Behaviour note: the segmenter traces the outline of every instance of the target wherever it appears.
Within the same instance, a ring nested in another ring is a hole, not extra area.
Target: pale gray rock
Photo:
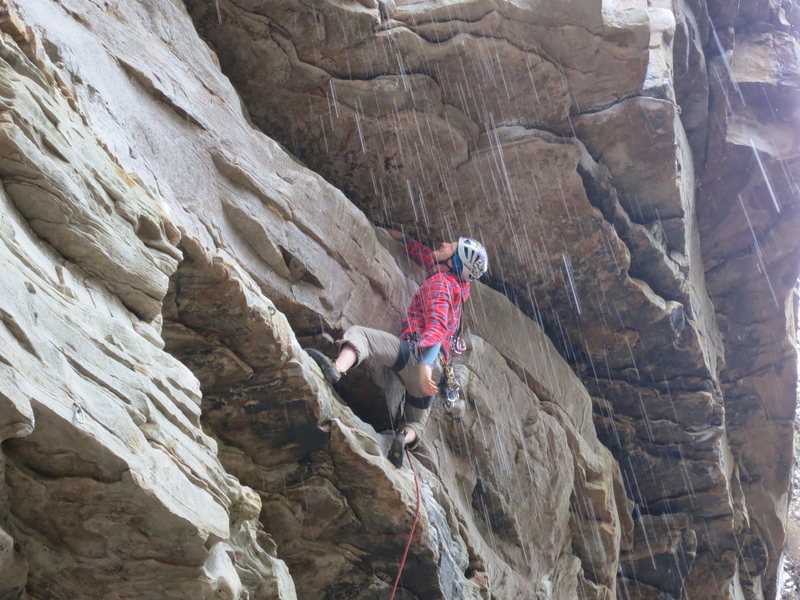
[[[29,55],[14,51],[14,46],[4,42],[2,72],[6,96],[3,100],[6,111],[13,108],[15,119],[6,120],[0,130],[0,143],[4,149],[0,172],[6,192],[36,233],[68,259],[80,265],[87,273],[100,279],[130,308],[145,320],[152,320],[157,314],[167,286],[167,279],[180,259],[175,243],[179,233],[162,217],[163,209],[153,192],[127,174],[99,140],[87,131],[84,117],[75,107],[75,98],[54,69],[40,68],[49,62],[42,48],[32,40]]]
[[[72,95],[55,84],[54,68],[30,34],[21,47],[4,33],[3,68],[7,69],[11,117],[4,121],[4,155],[12,166],[3,171],[2,210],[3,315],[1,375],[3,383],[4,445],[4,590],[13,597],[114,597],[162,598],[168,589],[191,595],[218,593],[230,598],[242,598],[240,578],[219,541],[231,538],[231,518],[247,493],[216,459],[216,444],[200,429],[200,387],[188,369],[153,343],[153,334],[133,325],[158,310],[170,275],[178,262],[177,229],[163,221],[163,207],[154,196],[132,196],[140,187],[109,159],[107,151],[89,128]],[[118,176],[119,194],[99,213],[80,204],[89,194],[69,192],[76,179],[96,191]],[[238,567],[264,573],[271,559],[263,550],[255,549]],[[258,498],[254,510],[236,525],[242,529],[257,530]],[[56,161],[46,136],[53,136],[64,150]],[[77,228],[56,226],[60,215]],[[61,208],[49,214],[45,197]],[[295,598],[292,586],[285,586],[284,598]],[[32,184],[37,190],[31,197],[23,191]],[[44,145],[32,149],[33,139]]]

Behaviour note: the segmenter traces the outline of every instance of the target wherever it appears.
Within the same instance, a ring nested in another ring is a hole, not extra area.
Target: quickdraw
[[[73,422],[80,424],[85,424],[86,420],[85,412],[82,405],[79,401],[75,400],[73,403]]]
[[[448,363],[443,364],[443,373],[440,385],[440,393],[444,400],[452,405],[458,401],[460,396],[460,385],[455,375],[454,367],[448,362]]]

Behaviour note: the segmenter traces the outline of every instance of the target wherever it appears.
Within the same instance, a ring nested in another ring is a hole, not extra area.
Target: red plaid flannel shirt
[[[438,264],[433,256],[432,250],[414,240],[406,238],[405,247],[407,255],[423,268],[428,276],[417,291],[409,307],[400,338],[405,339],[416,339],[419,347],[426,348],[441,342],[441,350],[448,361],[452,339],[457,333],[464,302],[468,299],[470,291],[470,283],[460,281],[452,272],[438,272]]]

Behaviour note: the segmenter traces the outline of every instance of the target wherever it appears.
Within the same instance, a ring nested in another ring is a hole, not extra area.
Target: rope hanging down
[[[415,515],[401,562],[399,567],[390,599],[390,600],[394,600],[398,586],[407,557],[419,517],[420,505],[420,495],[419,482],[410,451],[406,449],[407,458],[413,474],[416,490],[416,504]]]

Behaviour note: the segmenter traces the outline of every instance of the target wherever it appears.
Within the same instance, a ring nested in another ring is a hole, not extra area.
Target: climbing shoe
[[[401,431],[396,433],[389,450],[388,456],[387,457],[392,464],[397,468],[402,467],[405,444],[405,434]]]
[[[317,349],[310,348],[306,348],[305,351],[319,365],[324,377],[332,386],[336,386],[339,382],[342,376],[342,374],[335,366],[334,362],[328,357]]]

